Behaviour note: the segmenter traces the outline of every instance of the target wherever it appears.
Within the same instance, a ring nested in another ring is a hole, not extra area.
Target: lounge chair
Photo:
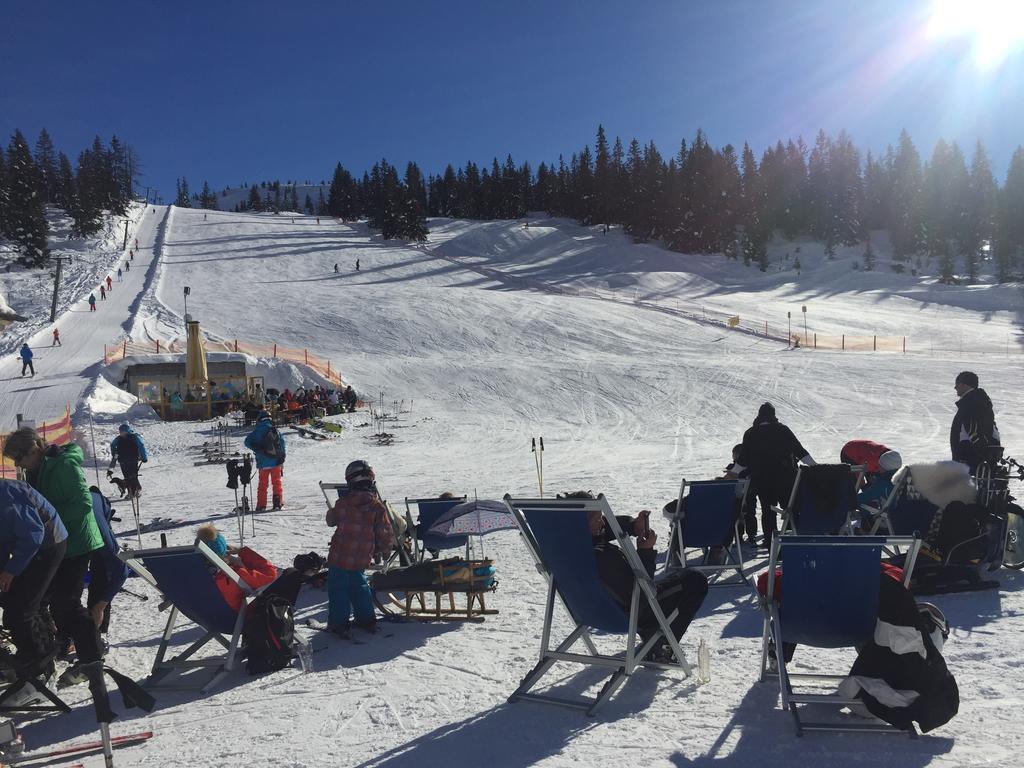
[[[798,533],[802,535],[842,535],[852,533],[857,507],[856,495],[865,467],[842,464],[829,464],[810,467],[801,465],[798,469],[791,494],[785,510],[775,510],[782,513],[781,533]]]
[[[457,505],[466,502],[467,496],[449,499],[429,498],[406,498],[405,503],[409,530],[413,532],[418,560],[422,561],[428,552],[436,559],[440,551],[448,549],[460,549],[467,546],[469,536],[459,536],[445,537],[429,533],[429,528],[445,513]],[[416,505],[418,514],[415,525],[412,521],[411,505]]]
[[[200,687],[203,694],[213,689],[222,678],[240,666],[240,646],[245,610],[235,612],[222,596],[215,583],[214,576],[217,570],[235,583],[244,594],[246,606],[257,595],[234,571],[203,542],[197,541],[194,545],[140,550],[127,550],[119,555],[137,574],[159,591],[171,609],[150,675],[146,682],[154,686],[173,672],[201,668],[214,669],[213,676]],[[172,659],[165,659],[180,613],[205,632],[201,637]],[[221,645],[225,651],[212,656],[193,658],[198,651],[211,642]],[[194,689],[196,685],[184,685],[185,689]]]
[[[879,582],[883,549],[898,542],[881,536],[807,536],[779,535],[772,542],[767,593],[762,602],[764,621],[760,673],[762,683],[768,674],[769,647],[774,645],[782,707],[792,713],[798,737],[806,730],[902,732],[888,724],[867,722],[810,722],[802,719],[800,709],[804,705],[856,706],[861,702],[817,689],[794,691],[794,681],[842,681],[847,675],[820,673],[790,673],[784,657],[783,642],[818,648],[858,647],[873,639],[877,622],[879,602]],[[909,551],[903,584],[909,584],[920,540],[904,540]],[[781,582],[781,602],[776,601],[774,575],[780,559],[783,563]],[[910,735],[916,738],[916,731],[910,726]]]
[[[548,581],[548,587],[539,661],[509,698],[510,702],[526,700],[582,709],[592,716],[641,665],[682,670],[688,677],[691,668],[669,626],[676,613],[666,617],[658,603],[655,585],[645,570],[631,541],[622,531],[604,495],[594,499],[553,499],[505,498],[538,569]],[[635,580],[629,612],[615,602],[599,581],[588,521],[589,512],[600,512],[632,569]],[[556,661],[560,661],[604,668],[610,674],[596,696],[571,699],[532,691]],[[574,630],[552,648],[553,618],[556,598],[560,599],[575,625]],[[626,635],[625,651],[614,655],[599,653],[593,639],[594,631]],[[657,622],[658,629],[640,648],[637,643],[638,621],[641,604],[647,604]],[[648,654],[662,640],[667,641],[675,660],[669,664],[657,664],[646,661]],[[569,651],[580,640],[587,653],[576,653]]]
[[[687,481],[684,477],[673,515],[668,516],[671,521],[670,539],[666,568],[685,567],[705,572],[735,571],[741,582],[751,585],[743,570],[743,558],[740,546],[740,511],[746,499],[748,480],[723,480]],[[688,562],[686,550],[694,548],[703,550],[701,561],[696,564]],[[736,585],[736,580],[715,580],[710,586]],[[722,559],[718,562],[711,562],[717,557]]]

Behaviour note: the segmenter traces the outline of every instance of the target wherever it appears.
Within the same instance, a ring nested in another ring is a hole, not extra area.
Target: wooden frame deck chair
[[[683,478],[674,513],[671,517],[670,539],[666,568],[685,567],[704,572],[734,571],[741,581],[715,579],[709,586],[725,586],[751,582],[744,572],[740,530],[742,506],[745,502],[749,484],[748,479],[689,481]],[[686,553],[687,549],[700,548],[703,552],[702,560],[698,565],[688,562]],[[724,561],[719,563],[708,562],[711,551],[724,553]],[[731,544],[722,545],[731,536]]]
[[[878,618],[880,573],[883,549],[898,542],[881,536],[809,536],[781,535],[774,538],[769,564],[767,594],[762,603],[764,618],[760,674],[761,683],[766,679],[770,644],[774,645],[782,707],[792,713],[798,737],[806,730],[900,732],[898,728],[879,722],[809,722],[801,718],[800,707],[810,704],[842,707],[856,705],[860,701],[813,689],[794,691],[793,682],[819,681],[837,683],[848,676],[822,673],[792,674],[786,665],[783,642],[818,648],[859,647],[873,639]],[[903,585],[909,584],[920,540],[902,540],[909,550]],[[781,579],[781,601],[777,601],[773,575],[780,560],[783,564]],[[910,735],[916,737],[916,731],[910,726]]]
[[[666,617],[658,603],[655,585],[645,570],[631,541],[623,532],[603,494],[594,500],[512,498],[506,494],[505,498],[538,569],[548,581],[548,586],[539,661],[510,696],[508,701],[526,700],[582,709],[592,716],[642,664],[668,669],[681,669],[688,677],[691,669],[669,625],[676,612]],[[588,520],[590,512],[600,512],[632,569],[635,580],[629,612],[615,602],[599,581]],[[561,661],[602,668],[610,674],[596,696],[572,699],[531,691],[555,663]],[[560,599],[576,627],[564,639],[552,648],[553,618],[556,598]],[[626,635],[625,651],[616,655],[600,654],[593,640],[593,631]],[[641,604],[647,604],[659,627],[639,648],[637,640],[638,621]],[[644,660],[660,640],[666,640],[676,661],[669,664],[656,664]],[[580,640],[587,653],[575,653],[570,650]]]
[[[388,511],[388,516],[394,536],[392,553],[388,560],[382,567],[385,571],[396,564],[404,566],[412,564],[412,557],[405,545],[405,541],[409,527],[406,519],[397,513],[386,500],[382,500]],[[334,490],[338,499],[349,492],[348,484],[344,482],[337,483],[320,481],[318,484],[328,506],[333,507],[334,502],[328,494],[329,490]]]
[[[782,514],[780,533],[799,533],[803,535],[843,535],[853,533],[853,523],[858,511],[856,495],[866,467],[843,464],[821,464],[810,467],[799,465],[789,501]]]
[[[256,594],[234,571],[203,542],[197,541],[194,545],[120,552],[118,556],[141,577],[159,591],[171,609],[147,683],[155,685],[173,672],[204,668],[213,669],[213,676],[200,687],[203,694],[213,689],[222,678],[240,666],[240,646],[245,610],[235,612],[225,600],[215,583],[214,570],[219,571],[236,584],[243,593],[246,606]],[[204,631],[201,637],[172,659],[165,658],[180,613]],[[215,655],[193,658],[198,651],[211,642],[222,646],[224,651]],[[196,685],[183,685],[178,688],[195,689]]]
[[[451,499],[427,498],[405,498],[406,512],[408,527],[413,536],[418,560],[422,562],[428,552],[433,554],[446,549],[460,549],[468,546],[469,536],[459,536],[445,537],[428,533],[429,528],[445,513],[454,507],[467,501],[467,497],[463,496]],[[415,504],[417,508],[417,518],[414,524],[410,504]]]

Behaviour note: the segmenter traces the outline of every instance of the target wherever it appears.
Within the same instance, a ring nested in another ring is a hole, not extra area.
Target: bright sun
[[[979,69],[989,70],[997,67],[1010,56],[1024,46],[1024,0],[933,0],[928,27],[929,34],[936,39],[961,38],[969,44],[973,61]]]

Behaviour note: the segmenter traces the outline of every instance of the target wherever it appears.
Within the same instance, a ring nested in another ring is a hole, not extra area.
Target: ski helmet
[[[930,602],[921,602],[916,605],[923,624],[923,629],[930,637],[937,650],[941,653],[945,640],[949,638],[950,630],[949,623],[939,608]]]
[[[352,461],[346,468],[345,473],[346,483],[353,484],[363,482],[373,482],[375,479],[375,473],[371,466],[363,459]]]
[[[902,456],[896,451],[891,450],[881,454],[878,460],[879,466],[883,471],[893,472],[902,466]]]

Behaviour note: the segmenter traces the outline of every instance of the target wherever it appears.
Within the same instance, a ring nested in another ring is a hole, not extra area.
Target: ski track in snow
[[[680,479],[717,476],[763,400],[769,399],[818,461],[834,461],[844,441],[863,436],[895,446],[909,462],[945,458],[955,372],[974,367],[995,401],[1001,431],[1012,452],[1024,436],[1024,423],[1012,409],[1021,364],[1016,357],[965,354],[905,355],[782,350],[780,343],[695,322],[643,304],[645,297],[705,302],[722,310],[755,300],[759,311],[783,313],[814,297],[823,333],[841,325],[900,329],[913,339],[928,333],[936,348],[1016,330],[1016,311],[1006,292],[922,290],[908,280],[885,292],[878,278],[815,260],[805,245],[805,280],[799,286],[722,261],[682,257],[564,222],[434,222],[427,248],[384,242],[361,225],[293,217],[176,209],[139,224],[157,258],[146,285],[140,263],[134,295],[70,366],[76,373],[95,365],[107,330],[141,339],[182,335],[182,286],[190,285],[189,311],[212,336],[305,347],[333,361],[363,396],[403,402],[404,412],[384,427],[397,438],[389,447],[371,441],[366,411],[335,418],[345,431],[324,443],[287,434],[286,501],[302,509],[258,515],[252,546],[282,566],[309,549],[325,552],[328,538],[317,480],[339,481],[349,460],[364,457],[376,468],[382,492],[402,511],[404,497],[429,496],[448,490],[490,498],[537,493],[532,436],[543,436],[546,493],[585,488],[605,493],[617,512],[657,509],[677,494]],[[812,734],[798,740],[771,684],[756,683],[761,622],[754,598],[742,587],[713,590],[682,644],[693,662],[701,636],[711,644],[713,682],[703,686],[670,674],[640,670],[597,716],[505,700],[537,658],[546,588],[514,531],[485,538],[484,553],[495,560],[500,586],[487,602],[501,611],[480,624],[388,624],[389,636],[349,644],[316,632],[315,673],[302,676],[292,669],[257,678],[236,673],[208,696],[155,689],[159,707],[149,716],[121,708],[114,733],[154,728],[153,743],[117,752],[118,766],[198,765],[235,766],[255,760],[297,768],[330,765],[414,768],[458,762],[486,766],[685,765],[955,766],[1015,763],[1021,748],[1020,663],[1024,632],[1024,573],[999,571],[1000,591],[933,597],[955,627],[945,655],[962,691],[959,716],[916,742],[900,736]],[[152,456],[143,476],[142,518],[184,517],[190,524],[164,531],[170,545],[190,543],[196,523],[214,518],[231,541],[238,537],[223,465],[192,466],[213,425],[146,421],[138,424]],[[128,588],[152,595],[147,603],[123,594],[115,600],[110,663],[139,679],[149,670],[166,616],[152,590],[133,578]],[[22,729],[30,746],[80,739],[96,727],[82,689],[74,691],[75,712],[28,723]],[[599,675],[558,664],[549,680],[565,692],[596,691]],[[794,662],[799,672],[815,664],[843,673],[854,654],[800,648]],[[300,598],[299,617],[326,618],[326,592],[311,589]],[[623,300],[558,294],[536,286],[620,290]],[[97,442],[108,442],[120,417],[111,415],[97,425]],[[122,532],[134,528],[127,505],[119,505]],[[664,543],[667,523],[657,514],[651,520]],[[144,546],[157,546],[161,531],[143,534]],[[557,615],[556,632],[571,629],[566,616]],[[232,446],[240,449],[244,431],[235,429]],[[184,644],[199,636],[194,629],[179,636]],[[35,383],[52,384],[48,367]]]

